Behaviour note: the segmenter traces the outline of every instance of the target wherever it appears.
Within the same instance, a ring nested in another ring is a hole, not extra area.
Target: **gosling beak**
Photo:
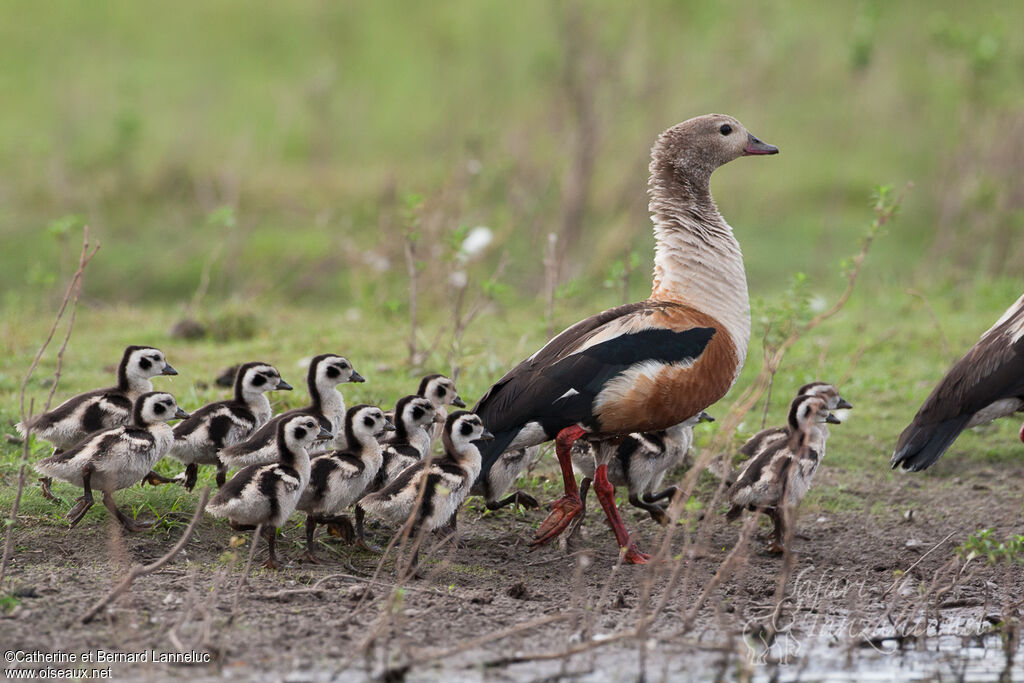
[[[460,396],[456,395],[451,402],[454,406],[461,408],[465,408],[466,404]]]
[[[698,422],[715,422],[716,418],[702,410],[698,418]]]
[[[433,422],[438,424],[442,424],[446,421],[445,417],[439,414],[436,414],[434,419]]]
[[[329,440],[334,438],[333,434],[322,426],[321,426],[316,440]]]
[[[190,414],[185,411],[180,407],[178,407],[174,416],[174,419],[186,419],[190,417]]]
[[[291,390],[294,388],[284,380],[281,377],[278,384],[276,388],[278,390]]]
[[[826,423],[835,424],[841,424],[841,422],[836,416],[831,413],[828,413],[825,418]]]
[[[161,373],[163,375],[178,375],[179,373],[169,364],[165,362],[165,365]]]
[[[748,141],[743,153],[744,156],[751,155],[769,155],[779,153],[779,149],[775,146],[763,142],[748,132]]]
[[[837,409],[852,409],[853,405],[846,400],[844,398],[840,397],[837,404]]]
[[[352,373],[349,379],[349,382],[356,383],[362,383],[366,381],[365,378],[353,369]]]
[[[485,428],[482,433],[476,440],[489,440],[494,439],[494,435]]]
[[[383,431],[396,431],[396,426],[389,420],[385,419],[383,427]]]

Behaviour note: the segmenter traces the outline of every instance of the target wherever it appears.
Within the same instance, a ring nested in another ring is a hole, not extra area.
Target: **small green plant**
[[[991,529],[982,529],[971,534],[965,543],[957,549],[957,553],[968,562],[981,557],[985,558],[988,564],[993,565],[1002,563],[1013,564],[1024,564],[1024,533],[1012,536],[1005,540],[999,540]]]

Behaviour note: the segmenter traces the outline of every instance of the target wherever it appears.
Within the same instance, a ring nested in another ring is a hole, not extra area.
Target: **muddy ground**
[[[460,520],[464,549],[448,544],[424,552],[425,579],[405,581],[394,591],[394,563],[375,556],[330,539],[319,549],[325,564],[312,566],[300,561],[304,533],[297,515],[283,531],[281,549],[288,564],[279,572],[259,569],[266,548],[260,543],[248,585],[239,589],[249,545],[230,548],[232,533],[222,522],[204,518],[182,554],[158,572],[138,579],[132,590],[86,626],[77,619],[124,576],[128,565],[153,561],[170,548],[183,529],[123,536],[116,527],[94,523],[70,532],[30,518],[17,530],[11,574],[22,598],[0,623],[0,638],[5,650],[84,652],[196,652],[210,664],[113,664],[115,679],[156,679],[220,677],[301,680],[546,680],[571,679],[605,681],[711,679],[930,679],[1022,678],[1021,654],[1008,666],[1001,643],[1007,640],[994,624],[1019,613],[1024,594],[1024,571],[972,561],[964,570],[954,551],[972,531],[991,527],[999,538],[1022,532],[1024,467],[958,471],[952,458],[940,476],[858,476],[853,486],[843,471],[824,467],[815,486],[841,489],[847,505],[832,511],[804,510],[786,587],[787,600],[777,609],[776,590],[785,559],[765,553],[759,538],[715,579],[744,527],[710,514],[688,538],[681,523],[671,545],[675,560],[652,567],[616,566],[615,545],[592,498],[583,539],[570,555],[557,545],[528,554],[526,545],[544,512],[487,514],[465,509]],[[644,550],[654,550],[663,530],[629,510],[625,516]],[[779,634],[765,650],[774,611]],[[664,598],[665,604],[652,618],[650,607]],[[673,568],[681,571],[666,595]],[[637,637],[638,619],[650,616]],[[382,529],[374,539],[387,543]]]

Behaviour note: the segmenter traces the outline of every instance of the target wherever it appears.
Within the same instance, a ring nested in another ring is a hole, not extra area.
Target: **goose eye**
[[[160,405],[159,403],[154,406],[153,410],[155,414],[159,415],[164,413],[165,412],[165,408],[161,403]]]
[[[343,369],[348,369],[349,367],[350,366],[346,363],[341,363],[340,366]]]
[[[720,133],[724,136],[728,136],[733,130],[730,124],[723,124],[720,128]]]

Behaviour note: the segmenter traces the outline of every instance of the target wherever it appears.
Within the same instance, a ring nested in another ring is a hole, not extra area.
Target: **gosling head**
[[[840,422],[829,410],[827,400],[820,396],[804,395],[796,397],[791,405],[788,423],[794,433],[799,432],[807,433],[815,424],[829,423],[836,424]]]
[[[364,444],[373,442],[386,431],[394,431],[395,427],[386,417],[379,407],[366,404],[361,404],[349,408],[346,413],[345,429],[350,443],[354,440],[360,444]]]
[[[417,394],[428,399],[437,407],[449,404],[462,408],[466,407],[465,402],[459,397],[454,382],[449,378],[440,374],[426,375],[420,383]]]
[[[308,415],[299,415],[284,421],[279,427],[279,437],[283,437],[286,446],[290,452],[295,453],[300,449],[307,450],[315,441],[333,438],[331,432],[323,428],[315,417]]]
[[[838,390],[834,385],[820,381],[816,381],[804,385],[797,390],[797,395],[810,395],[819,396],[825,399],[830,410],[841,409],[850,409],[854,407],[840,395]]]
[[[314,388],[332,389],[339,384],[347,382],[361,383],[366,381],[354,368],[352,364],[345,358],[334,354],[322,354],[313,358],[310,363],[307,380],[308,387]]]
[[[741,156],[778,154],[778,148],[763,142],[747,131],[743,125],[733,117],[720,114],[708,114],[687,120],[668,129],[661,134],[653,147],[650,168],[652,179],[666,179],[671,178],[686,184],[707,183],[713,171],[719,167]]]
[[[133,380],[146,380],[158,375],[177,375],[178,373],[166,360],[164,353],[158,349],[147,346],[128,346],[125,350],[118,369],[119,384],[128,384]]]
[[[468,447],[473,445],[472,441],[483,440],[489,440],[494,438],[493,434],[487,430],[478,416],[467,411],[460,410],[452,413],[446,420],[442,438],[447,452],[461,453]]]
[[[400,421],[407,434],[418,428],[426,428],[433,424],[437,416],[437,411],[434,405],[429,399],[414,395],[401,398],[396,405],[395,416],[396,421]]]
[[[275,390],[291,390],[292,386],[282,379],[278,371],[274,366],[261,362],[250,362],[240,366],[237,372],[235,380],[235,395],[238,400],[249,400],[265,392]]]
[[[164,392],[148,392],[138,397],[133,406],[133,420],[135,425],[140,427],[176,419],[183,419],[189,417],[189,414],[180,408],[171,394]]]

